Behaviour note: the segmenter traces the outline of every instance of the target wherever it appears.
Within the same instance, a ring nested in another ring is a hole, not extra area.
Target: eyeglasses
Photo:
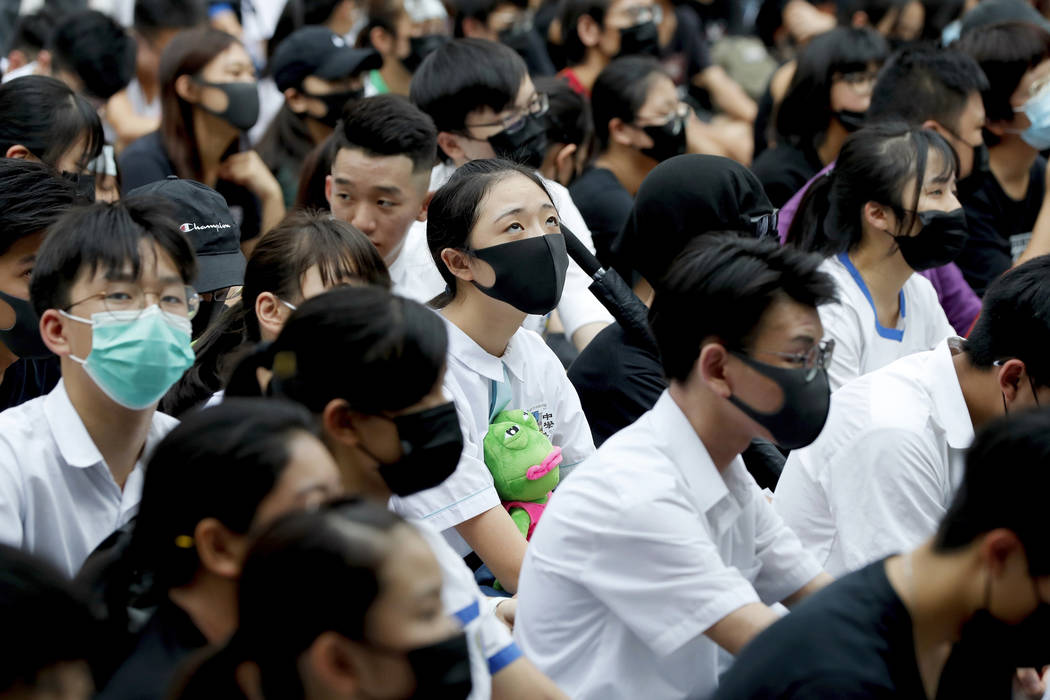
[[[496,121],[483,123],[465,124],[466,128],[471,128],[502,126],[505,134],[513,134],[524,128],[528,116],[537,117],[543,117],[549,110],[549,100],[547,95],[543,93],[536,93],[530,100],[525,109],[517,108],[510,114]]]
[[[241,296],[243,287],[239,286],[234,286],[226,288],[199,294],[199,301],[212,302],[210,301],[225,303],[236,299]]]
[[[75,306],[94,299],[101,299],[106,312],[117,313],[136,311],[140,313],[149,306],[147,299],[152,296],[161,310],[192,319],[199,309],[200,297],[191,286],[172,287],[159,291],[146,292],[136,284],[114,285],[106,291],[93,294],[72,303],[62,310],[67,312]]]
[[[779,231],[778,227],[779,219],[779,209],[775,209],[771,212],[756,216],[748,217],[748,221],[755,236],[760,239],[765,238],[779,237]]]
[[[775,351],[755,350],[748,351],[752,354],[773,356],[781,358],[808,370],[805,377],[806,382],[813,380],[818,371],[827,369],[831,362],[835,345],[834,339],[829,339],[814,345],[807,353],[788,353]]]
[[[690,112],[690,108],[686,103],[680,102],[673,112],[659,120],[648,124],[643,124],[636,122],[635,126],[641,127],[650,126],[663,126],[677,120],[675,131],[675,135],[684,127],[685,121]]]

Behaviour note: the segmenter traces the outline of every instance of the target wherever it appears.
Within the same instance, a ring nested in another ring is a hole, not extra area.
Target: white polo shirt
[[[0,541],[44,558],[72,578],[87,557],[100,542],[136,514],[142,490],[144,462],[157,443],[179,422],[175,418],[154,412],[142,457],[126,480],[123,490],[119,487],[73,406],[61,380],[50,393],[0,413]]]
[[[412,223],[399,256],[390,267],[394,293],[425,303],[444,291],[446,286],[429,252],[426,234],[426,221]],[[570,257],[563,294],[557,308],[567,337],[571,339],[576,330],[590,323],[613,323],[613,318],[588,289],[593,280]],[[566,187],[541,177],[563,222],[592,253],[594,248],[591,234]],[[442,163],[432,170],[430,190],[435,191],[445,184],[456,170],[450,163]],[[543,329],[543,317],[531,316],[525,322],[525,327],[535,330]]]
[[[873,301],[866,284],[846,253],[825,259],[820,268],[835,279],[840,302],[821,305],[818,310],[826,338],[833,338],[836,343],[831,365],[828,371],[833,391],[855,378],[887,365],[901,357],[930,349],[947,337],[955,335],[955,331],[948,321],[931,283],[919,274],[912,274],[899,294],[900,313],[896,328],[886,328],[879,324]]]
[[[455,404],[464,439],[464,452],[454,474],[439,486],[405,498],[393,497],[394,510],[406,516],[425,520],[438,531],[444,531],[451,545],[462,557],[471,551],[465,541],[451,528],[500,504],[491,474],[484,462],[483,441],[489,427],[495,399],[506,409],[522,409],[532,413],[541,429],[554,445],[562,448],[563,461],[560,467],[562,484],[577,464],[594,452],[593,440],[577,394],[559,360],[538,335],[521,328],[512,337],[502,358],[491,355],[455,325],[445,320],[449,336],[448,365],[444,381],[444,392]]]
[[[653,700],[707,697],[716,689],[721,648],[703,633],[732,612],[754,602],[775,603],[799,590],[822,571],[776,514],[738,457],[720,474],[682,410],[665,390],[653,409],[603,444],[554,495],[531,539],[521,571],[515,637],[525,655],[575,700],[621,698]]]
[[[773,505],[802,541],[833,576],[839,576],[893,553],[910,550],[934,533],[962,479],[966,452],[975,434],[953,364],[951,347],[958,339],[943,340],[934,350],[911,355],[850,383],[832,395],[829,418],[819,438],[808,447],[792,451],[777,485]]]

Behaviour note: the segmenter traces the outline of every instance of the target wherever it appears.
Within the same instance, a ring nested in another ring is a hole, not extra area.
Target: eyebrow
[[[105,279],[109,281],[120,282],[127,282],[136,283],[140,281],[140,278],[128,272],[110,272],[105,275]],[[174,284],[185,284],[180,276],[166,276],[158,279],[158,282],[163,285]]]
[[[498,221],[509,216],[519,214],[525,211],[523,207],[518,206],[516,207],[511,207],[495,217],[494,221]],[[540,206],[540,210],[555,209],[552,203],[547,202]]]
[[[400,188],[396,186],[390,185],[375,185],[372,189],[379,192],[394,195],[399,195],[402,193]]]
[[[30,253],[24,256],[18,260],[18,264],[25,264],[30,263],[35,261],[37,255],[34,251],[34,253]]]
[[[817,341],[812,336],[803,334],[802,335],[798,335],[792,338],[790,342],[798,342],[807,343],[811,345],[815,344]]]

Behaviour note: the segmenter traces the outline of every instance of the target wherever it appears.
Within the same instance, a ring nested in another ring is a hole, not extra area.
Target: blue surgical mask
[[[70,355],[70,359],[82,365],[86,373],[111,400],[131,410],[143,410],[158,402],[193,363],[195,358],[191,345],[191,321],[187,318],[163,311],[155,304],[143,310],[94,313],[90,320],[62,312],[66,317],[92,326],[92,348],[86,359]]]
[[[1029,127],[1020,133],[1022,139],[1036,150],[1042,151],[1050,148],[1050,89],[1045,88],[1032,97],[1021,107],[1015,111],[1023,111],[1031,123]]]

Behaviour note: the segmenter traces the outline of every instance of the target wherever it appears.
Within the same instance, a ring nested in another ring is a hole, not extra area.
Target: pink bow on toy
[[[554,446],[552,451],[543,461],[540,465],[536,465],[529,468],[526,473],[527,480],[537,480],[548,474],[551,470],[560,465],[562,458],[562,448]]]

